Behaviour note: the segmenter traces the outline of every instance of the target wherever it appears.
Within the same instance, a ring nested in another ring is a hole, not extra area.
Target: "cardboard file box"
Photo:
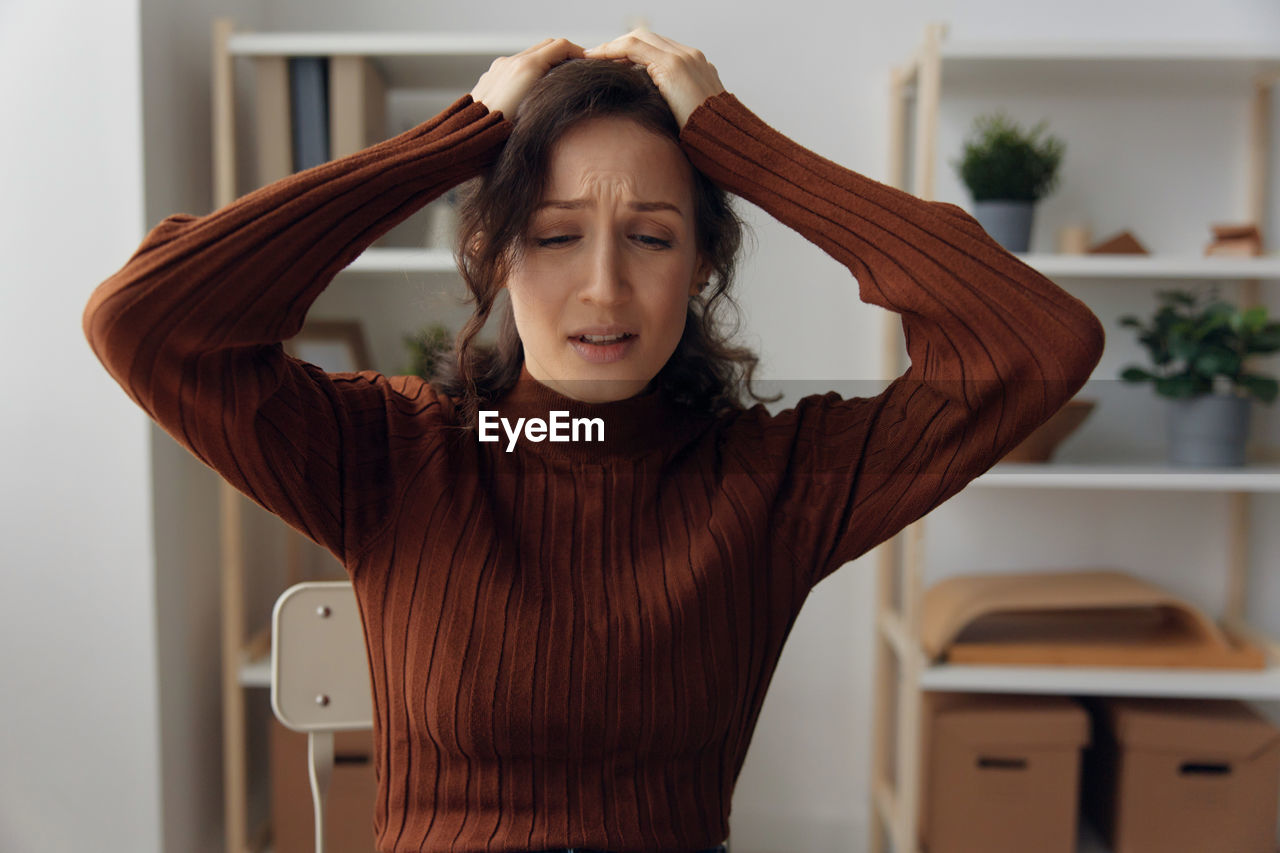
[[[326,853],[373,853],[375,846],[373,823],[377,791],[372,759],[373,742],[371,729],[335,732],[335,762],[325,803]],[[271,718],[271,787],[272,853],[315,853],[314,809],[308,773],[308,754],[307,735],[287,728]]]
[[[1118,698],[1087,701],[1094,729],[1094,744],[1085,755],[1082,805],[1088,817],[1114,853],[1271,853],[1276,849],[1277,787],[1280,776],[1280,730],[1244,703],[1232,700]]]
[[[925,708],[927,759],[921,796],[921,843],[928,853],[1076,853],[1081,748],[1089,742],[1088,713],[1078,704],[1066,697],[989,694],[926,694]]]

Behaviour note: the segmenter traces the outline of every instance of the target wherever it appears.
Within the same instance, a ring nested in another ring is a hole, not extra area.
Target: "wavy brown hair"
[[[679,128],[669,107],[644,67],[610,60],[569,59],[547,72],[528,92],[512,120],[513,130],[492,166],[461,188],[456,257],[475,310],[455,339],[453,358],[441,358],[429,381],[439,390],[460,400],[459,425],[474,429],[481,405],[499,399],[518,379],[525,355],[508,298],[497,309],[497,345],[482,347],[474,340],[488,321],[509,272],[518,261],[530,220],[544,192],[553,148],[567,130],[582,120],[604,117],[626,118],[679,144]],[[683,336],[653,382],[676,404],[697,413],[713,416],[743,408],[744,393],[761,402],[777,399],[760,397],[750,387],[759,359],[749,349],[729,344],[739,325],[738,307],[729,294],[745,227],[731,206],[729,195],[691,165],[696,247],[715,273],[705,289],[689,302]],[[732,315],[726,329],[724,312]]]

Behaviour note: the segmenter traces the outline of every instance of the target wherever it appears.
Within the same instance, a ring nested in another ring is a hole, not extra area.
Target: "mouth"
[[[604,346],[614,344],[636,337],[636,335],[631,333],[621,333],[617,334],[600,335],[592,334],[583,334],[570,338],[588,345]]]
[[[639,335],[629,332],[616,332],[603,334],[582,333],[568,338],[571,347],[586,361],[593,364],[606,364],[620,361],[630,354]]]

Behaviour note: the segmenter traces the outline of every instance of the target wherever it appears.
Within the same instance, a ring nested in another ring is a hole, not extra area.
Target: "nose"
[[[608,306],[620,304],[628,299],[630,289],[623,254],[615,239],[597,240],[591,254],[585,280],[580,292],[580,298],[583,302]]]

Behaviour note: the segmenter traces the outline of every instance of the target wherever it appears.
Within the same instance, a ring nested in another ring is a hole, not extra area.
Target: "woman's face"
[[[581,121],[566,132],[552,150],[545,193],[525,235],[524,257],[514,266],[506,283],[528,370],[536,380],[571,398],[595,402],[621,400],[641,392],[669,359],[681,337],[689,299],[709,274],[696,253],[691,166],[675,142],[622,117]]]

